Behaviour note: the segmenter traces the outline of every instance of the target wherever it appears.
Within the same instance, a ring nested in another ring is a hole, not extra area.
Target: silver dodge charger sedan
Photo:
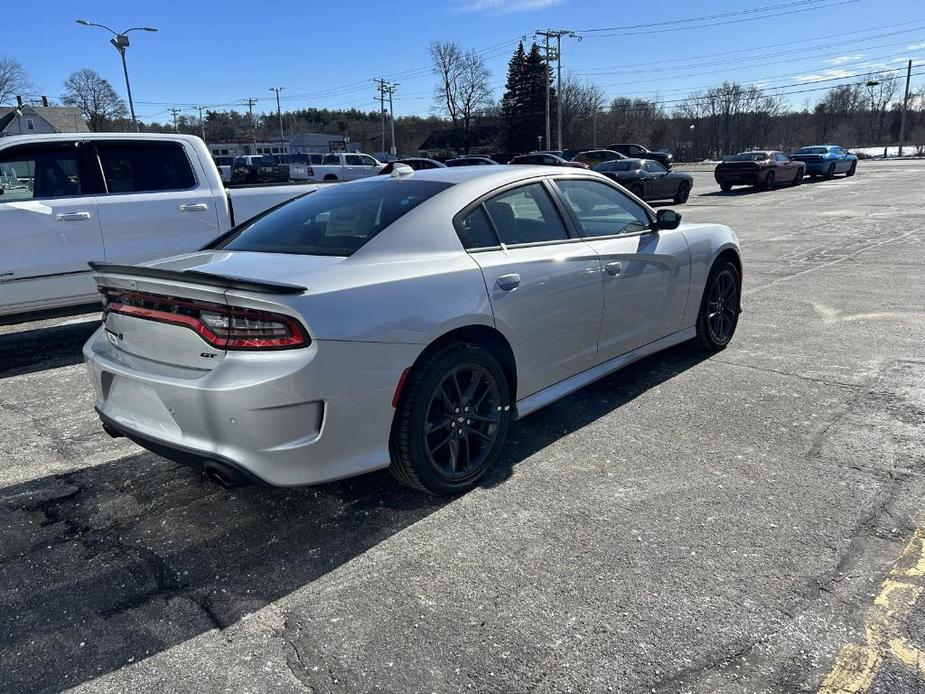
[[[657,212],[600,174],[576,169],[540,167],[468,167],[417,171],[399,166],[391,174],[323,188],[242,224],[200,251],[135,266],[93,265],[104,304],[104,323],[85,345],[84,353],[104,428],[165,457],[198,468],[225,485],[252,482],[283,486],[319,483],[387,467],[405,484],[436,494],[455,494],[475,486],[498,457],[511,422],[646,355],[690,339],[711,351],[724,349],[734,333],[740,310],[742,262],[735,232],[717,224],[680,224],[680,215],[668,209]]]

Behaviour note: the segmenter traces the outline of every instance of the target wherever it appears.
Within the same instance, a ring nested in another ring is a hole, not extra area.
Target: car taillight
[[[216,348],[230,350],[272,350],[302,348],[311,344],[311,339],[298,321],[287,315],[244,308],[145,293],[103,289],[104,301],[104,315],[114,313],[157,322],[185,327],[194,331],[205,341]]]
[[[307,170],[307,175],[310,176],[314,176],[314,172],[312,167],[308,167]]]

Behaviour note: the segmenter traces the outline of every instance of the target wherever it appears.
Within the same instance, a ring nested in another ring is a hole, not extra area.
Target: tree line
[[[839,85],[825,91],[815,103],[806,102],[797,110],[789,107],[784,97],[755,85],[727,82],[668,103],[660,100],[619,96],[607,99],[602,89],[592,82],[566,76],[558,94],[549,67],[538,45],[519,43],[510,58],[503,95],[496,101],[491,85],[492,75],[482,56],[451,41],[430,44],[428,51],[435,80],[432,114],[395,118],[396,146],[401,154],[415,154],[435,131],[446,136],[428,150],[447,155],[472,152],[523,152],[539,149],[604,147],[611,142],[635,142],[654,148],[669,147],[679,159],[701,160],[755,147],[789,150],[803,144],[835,142],[848,146],[879,146],[897,143],[905,76],[891,71],[872,76],[866,83]],[[184,113],[171,120],[144,123],[142,129],[155,132],[173,131],[201,135],[211,142],[275,141],[280,137],[276,112],[248,113],[233,109],[205,109],[202,116]],[[65,79],[59,103],[79,108],[92,131],[132,130],[125,103],[108,81],[91,69],[80,69]],[[343,134],[369,152],[388,150],[381,141],[381,113],[355,109],[302,108],[283,112],[285,133],[320,132]],[[0,104],[13,102],[16,95],[35,91],[24,68],[12,58],[0,58]],[[907,111],[907,143],[925,148],[925,87],[911,93]],[[557,106],[561,99],[562,144],[555,141]],[[551,143],[546,142],[546,86],[549,90]]]

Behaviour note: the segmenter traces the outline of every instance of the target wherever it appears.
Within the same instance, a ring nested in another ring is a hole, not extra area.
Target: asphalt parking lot
[[[769,192],[720,193],[709,171],[698,171],[684,220],[727,223],[738,231],[745,259],[744,312],[731,347],[709,359],[686,345],[649,358],[524,419],[513,428],[503,465],[482,488],[456,500],[437,500],[409,491],[382,473],[314,488],[225,490],[126,441],[110,438],[99,428],[80,354],[97,312],[0,327],[0,691],[165,692],[803,692],[921,692],[925,690],[925,476],[925,162],[864,162],[855,176]]]

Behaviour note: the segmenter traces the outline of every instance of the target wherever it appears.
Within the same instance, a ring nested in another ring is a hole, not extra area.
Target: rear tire
[[[720,184],[720,188],[723,192],[727,192],[731,191],[732,187],[732,185],[727,183],[722,183],[724,184]]]
[[[411,372],[404,386],[396,412],[390,444],[391,471],[398,480],[410,487],[436,495],[445,496],[463,493],[475,487],[496,461],[502,448],[511,420],[509,384],[499,363],[490,353],[473,344],[452,344],[427,356]]]
[[[672,201],[676,204],[684,204],[688,199],[690,191],[690,186],[686,181],[680,183],[676,193]]]
[[[338,180],[337,176],[332,174],[327,174],[329,175],[325,175],[323,180],[327,182],[335,182]]]
[[[706,283],[696,324],[696,342],[704,351],[717,352],[725,349],[734,334],[738,322],[741,287],[741,281],[737,267],[733,262],[721,258],[712,267]]]
[[[834,178],[836,171],[836,167],[834,163],[831,163],[825,172],[824,177],[826,180],[830,180]]]
[[[772,171],[767,174],[762,186],[763,190],[770,192],[774,190],[775,186],[775,181],[776,177],[775,172]]]

